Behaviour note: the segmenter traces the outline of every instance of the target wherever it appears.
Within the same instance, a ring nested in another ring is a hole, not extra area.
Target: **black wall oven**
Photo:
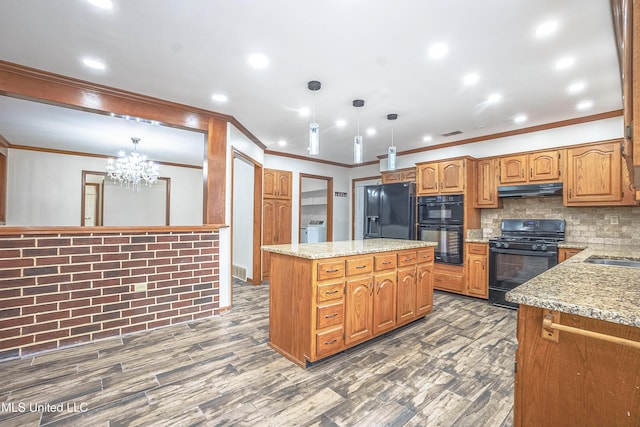
[[[464,201],[463,195],[422,196],[418,198],[418,240],[435,242],[435,262],[459,265],[463,264],[463,245]]]

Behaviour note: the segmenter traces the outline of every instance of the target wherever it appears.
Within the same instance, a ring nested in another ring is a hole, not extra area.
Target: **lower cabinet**
[[[559,263],[564,261],[582,251],[582,249],[570,248],[559,248],[558,251],[558,261]]]
[[[417,249],[318,260],[304,259],[272,252],[270,294],[270,306],[269,345],[303,368],[309,362],[314,362],[422,317],[431,312],[433,307],[434,247]]]
[[[466,270],[466,291],[467,295],[488,299],[488,244],[480,243],[465,243],[465,250],[467,255]]]

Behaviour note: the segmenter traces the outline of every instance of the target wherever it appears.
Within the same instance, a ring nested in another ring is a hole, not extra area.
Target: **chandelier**
[[[134,151],[127,157],[126,153],[121,151],[118,159],[109,159],[106,169],[110,178],[114,181],[134,190],[139,191],[141,184],[151,185],[157,182],[158,178],[158,167],[154,162],[147,160],[146,156],[137,152],[137,146],[141,138],[132,137],[131,139],[134,145]]]

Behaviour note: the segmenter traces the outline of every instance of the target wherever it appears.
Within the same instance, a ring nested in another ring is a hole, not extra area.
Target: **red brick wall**
[[[192,232],[156,232],[93,234],[46,234],[0,235],[0,360],[18,357],[28,354],[198,319],[219,313],[219,233],[215,231]],[[139,291],[142,284],[148,285],[146,291]]]

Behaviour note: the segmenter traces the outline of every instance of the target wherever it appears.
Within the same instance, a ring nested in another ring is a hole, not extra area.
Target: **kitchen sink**
[[[640,259],[630,259],[610,258],[591,256],[593,257],[586,258],[584,262],[595,264],[626,267],[635,268],[640,268]]]

